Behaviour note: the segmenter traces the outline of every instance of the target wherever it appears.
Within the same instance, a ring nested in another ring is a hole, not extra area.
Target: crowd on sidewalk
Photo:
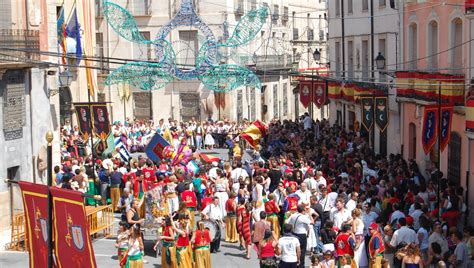
[[[275,121],[270,124],[266,135],[250,162],[231,155],[228,161],[206,163],[195,159],[200,171],[195,174],[171,165],[165,160],[157,164],[143,156],[126,163],[108,155],[94,163],[86,156],[64,158],[63,166],[55,168],[57,184],[64,188],[71,188],[102,194],[104,205],[110,196],[113,209],[122,212],[121,231],[117,238],[120,260],[127,260],[129,267],[142,267],[143,242],[140,233],[140,225],[144,223],[147,190],[155,189],[159,196],[156,206],[161,224],[155,249],[161,251],[162,267],[211,267],[210,254],[219,252],[221,232],[227,243],[240,243],[243,258],[259,257],[261,267],[457,267],[473,267],[474,236],[470,227],[466,225],[465,190],[436,169],[421,171],[415,162],[392,154],[387,157],[375,154],[364,137],[323,120],[314,122],[307,114],[299,121]],[[173,138],[199,148],[205,146],[209,127],[194,122],[179,124],[171,120],[168,124],[161,120],[157,126],[147,125],[153,131],[166,135],[169,130]],[[218,122],[210,126],[224,129],[234,140],[247,123]],[[121,131],[118,123],[112,127],[113,131]],[[222,146],[232,147],[235,143],[223,142]],[[185,131],[190,126],[195,126],[193,133]],[[200,215],[200,221],[195,220],[195,215]]]

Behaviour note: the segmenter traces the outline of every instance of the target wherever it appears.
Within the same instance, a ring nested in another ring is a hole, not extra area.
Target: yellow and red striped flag
[[[244,139],[254,148],[260,144],[260,140],[265,136],[268,128],[267,127],[264,123],[258,120],[256,120],[246,129],[239,135]]]

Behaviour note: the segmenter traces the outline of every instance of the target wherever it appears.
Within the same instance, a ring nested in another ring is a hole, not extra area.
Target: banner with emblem
[[[299,85],[300,87],[300,101],[304,108],[307,108],[310,104],[311,103],[313,94],[312,81],[308,81],[302,80]]]
[[[362,124],[367,131],[370,132],[373,124],[374,124],[374,107],[373,98],[371,97],[361,97],[360,99],[362,114]]]
[[[375,97],[375,122],[381,132],[384,132],[388,126],[389,122],[388,101],[388,97],[384,96],[382,97]]]
[[[27,247],[29,251],[29,267],[48,267],[48,196],[48,187],[45,185],[32,183],[23,181],[19,181],[19,186],[21,190],[26,220],[26,234],[28,243]]]
[[[437,141],[438,123],[438,109],[437,105],[432,105],[428,106],[425,106],[423,119],[422,138],[422,144],[425,154],[429,154],[431,149]]]
[[[313,82],[313,96],[312,100],[317,107],[319,109],[326,104],[326,95],[327,97],[326,90],[327,92],[326,88],[327,82],[323,80],[318,80]]]
[[[440,124],[441,122],[440,128],[441,126],[440,137],[440,143],[441,145],[440,150],[443,151],[449,143],[451,136],[451,131],[452,121],[454,110],[453,106],[445,106],[441,107],[441,117]]]
[[[104,142],[107,138],[110,132],[110,124],[108,116],[108,111],[107,106],[104,102],[99,104],[95,103],[91,106],[92,112],[94,129],[94,133]]]
[[[58,267],[85,267],[83,268],[97,267],[94,254],[89,228],[86,217],[83,198],[81,192],[67,190],[51,187],[50,191],[52,196],[53,212],[53,232],[55,252],[55,256]]]
[[[91,128],[91,122],[90,124],[91,118],[91,114],[89,105],[85,104],[74,104],[75,109],[76,113],[79,130],[79,131],[83,136],[85,140],[89,139],[92,133]]]

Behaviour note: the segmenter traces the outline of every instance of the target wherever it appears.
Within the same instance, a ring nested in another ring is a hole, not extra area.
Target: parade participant
[[[175,243],[175,235],[174,230],[172,224],[172,219],[169,217],[165,217],[163,223],[163,229],[162,234],[159,238],[157,242],[154,246],[154,250],[156,251],[159,243],[161,242],[161,267],[166,268],[177,268],[176,250]]]
[[[178,214],[178,222],[174,222],[173,217],[170,218],[171,222],[171,227],[172,225],[174,231],[178,237],[176,240],[176,247],[177,267],[188,268],[193,268],[192,261],[192,257],[189,246],[190,245],[189,238],[187,230],[187,221],[186,216],[182,214]]]
[[[237,224],[237,231],[239,236],[239,240],[240,246],[239,244],[239,249],[242,250],[244,249],[243,245],[245,244],[243,229],[244,222],[243,224],[242,219],[242,215],[245,209],[245,199],[239,199],[237,209],[236,211],[237,215],[236,226]]]
[[[193,191],[189,189],[193,187],[190,185],[185,186],[186,190],[181,193],[181,199],[185,204],[189,212],[189,215],[190,225],[193,230],[195,226],[195,213],[197,205],[197,200],[196,195],[194,191]]]
[[[120,196],[120,185],[122,180],[123,174],[118,170],[118,166],[114,165],[113,171],[110,175],[110,194],[112,205],[112,211],[116,213],[117,207],[117,206]]]
[[[131,229],[129,241],[129,247],[127,255],[127,260],[125,266],[125,267],[130,268],[143,268],[143,256],[144,246],[140,231],[140,226],[136,224],[134,224]]]
[[[228,194],[227,194],[229,187],[226,177],[225,177],[223,172],[221,169],[217,169],[216,172],[217,176],[215,180],[215,191],[214,196],[218,198],[219,202],[219,207],[221,211],[222,218],[224,218],[226,215],[225,205],[227,200],[228,200]]]
[[[275,200],[275,196],[273,193],[268,196],[268,201],[264,204],[265,208],[265,212],[267,213],[267,219],[270,223],[272,231],[273,229],[274,234],[277,239],[280,237],[280,226],[278,216],[278,214],[280,211],[279,207],[276,204],[274,198]]]
[[[156,169],[153,163],[149,158],[145,163],[145,165],[142,169],[142,171],[144,175],[144,179],[149,183],[153,183],[157,180],[156,179],[155,173]]]
[[[342,257],[347,254],[351,257],[351,260],[354,256],[355,241],[354,238],[350,232],[351,230],[351,225],[349,224],[344,224],[341,229],[341,231],[338,236],[337,236],[335,241],[336,251],[338,258],[339,263]],[[352,263],[352,259],[350,263]]]
[[[251,242],[251,230],[250,226],[252,206],[250,203],[245,203],[245,208],[242,212],[240,216],[240,221],[239,221],[242,226],[241,228],[243,240],[244,240],[244,247],[246,251],[246,258],[250,260]]]
[[[257,221],[253,224],[252,237],[252,241],[257,247],[259,243],[263,238],[266,230],[271,230],[271,226],[269,222],[266,219],[267,214],[263,211],[261,211],[259,216],[259,220]]]
[[[365,243],[364,230],[364,224],[361,218],[361,213],[360,209],[355,208],[351,213],[352,217],[352,233],[354,234],[355,242],[356,242],[354,250],[354,259],[356,263],[360,268],[369,266],[369,262],[368,262]]]
[[[149,191],[149,186],[148,182],[144,179],[144,174],[139,170],[135,173],[137,174],[137,178],[133,185],[134,198],[137,199],[145,199],[145,192]],[[145,206],[140,206],[139,209],[140,217],[144,219],[145,213]]]
[[[342,225],[349,222],[352,218],[350,213],[344,206],[345,203],[343,198],[337,198],[336,201],[336,207],[331,213],[331,221],[333,221],[335,226],[339,229],[341,229]]]
[[[165,190],[166,202],[168,205],[169,210],[170,214],[172,214],[178,210],[179,206],[179,201],[178,196],[176,190],[177,184],[177,180],[176,176],[173,175],[169,177],[169,181],[165,186]]]
[[[335,262],[333,257],[333,253],[329,250],[328,250],[324,252],[323,257],[324,258],[321,263],[323,268],[335,268]]]
[[[225,208],[227,216],[226,219],[226,228],[225,241],[230,243],[234,243],[238,241],[237,224],[237,217],[236,212],[237,210],[235,198],[236,198],[236,194],[231,192],[230,197],[226,202],[225,207]]]
[[[306,214],[305,207],[304,205],[297,205],[297,213],[293,214],[288,220],[288,224],[291,224],[293,228],[293,233],[298,239],[301,246],[301,256],[298,267],[304,268],[305,260],[307,245],[307,237],[308,239],[310,225],[313,224],[312,218]]]
[[[293,189],[292,191],[291,187],[287,187],[286,190],[287,195],[284,202],[282,210],[285,212],[285,218],[287,219],[293,214],[297,212],[297,211],[299,196],[293,193]]]
[[[294,237],[292,234],[293,229],[291,224],[285,224],[283,227],[283,235],[278,241],[278,254],[282,257],[279,264],[279,268],[296,268],[300,265],[301,255],[304,259],[304,255],[302,255],[298,238]]]
[[[194,246],[194,250],[195,268],[211,268],[211,260],[210,247],[211,239],[210,235],[209,230],[205,229],[203,222],[198,222],[198,228],[194,233],[191,240]]]
[[[192,230],[193,226],[192,226],[190,221],[191,215],[191,213],[186,206],[185,202],[181,202],[180,201],[178,210],[173,214],[171,215],[175,215],[171,218],[175,221],[177,221],[179,220],[181,224],[181,222],[186,223],[185,230]]]
[[[263,239],[259,241],[258,248],[260,263],[260,268],[276,268],[277,266],[277,262],[275,254],[275,250],[278,246],[278,242],[275,237],[271,230],[267,229],[264,234]]]
[[[222,221],[223,217],[221,213],[221,209],[219,206],[219,200],[218,196],[213,198],[213,203],[209,204],[202,212],[202,217],[205,219],[210,219],[216,221],[217,225],[217,228],[219,228],[219,233],[220,233]],[[211,243],[211,253],[219,252],[220,242],[220,237],[216,237]]]
[[[101,167],[98,173],[98,175],[100,183],[100,192],[102,199],[102,205],[107,205],[107,195],[109,184],[109,179],[110,179],[108,171],[103,167]]]
[[[143,204],[143,200],[145,199],[142,199],[139,201],[135,199],[131,202],[131,205],[129,211],[128,209],[127,216],[127,223],[131,226],[135,224],[141,225],[144,221],[144,219],[143,218],[139,216],[138,208],[142,206]]]
[[[368,248],[370,260],[370,267],[373,268],[381,268],[383,256],[383,254],[385,250],[384,243],[381,235],[378,230],[378,224],[376,223],[372,223],[369,227],[369,231],[371,236],[369,241]]]
[[[127,213],[130,208],[131,208],[131,204],[134,199],[133,196],[128,188],[123,189],[123,193],[118,202],[117,206],[118,208],[121,212],[121,220],[123,221],[127,221]]]
[[[117,254],[119,262],[120,263],[121,263],[125,256],[127,252],[129,246],[128,241],[129,243],[129,236],[128,223],[125,221],[120,221],[119,225],[119,229],[116,240],[115,245],[115,246],[118,250],[118,254]],[[122,268],[125,268],[125,265],[121,265]]]

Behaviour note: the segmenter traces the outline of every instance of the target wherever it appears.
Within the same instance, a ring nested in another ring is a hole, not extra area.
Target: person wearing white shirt
[[[428,242],[430,246],[433,243],[438,243],[441,247],[441,254],[444,255],[447,251],[448,253],[449,248],[447,239],[444,237],[441,223],[438,221],[434,223],[433,230],[432,234],[429,237]]]
[[[278,240],[278,252],[281,256],[280,267],[296,267],[299,263],[301,256],[300,242],[296,237],[292,235],[292,229],[293,229],[291,224],[285,224],[283,227],[283,231],[284,235]]]
[[[310,225],[313,224],[312,220],[309,215],[306,214],[305,210],[305,206],[299,204],[297,208],[297,213],[293,214],[288,220],[288,224],[291,224],[293,227],[293,234],[298,238],[301,248],[301,254],[299,263],[298,267],[304,267],[306,253],[307,243],[307,239],[309,232]]]
[[[304,203],[305,203],[309,204],[310,202],[311,193],[307,188],[307,186],[305,182],[301,183],[301,188],[294,193],[300,197],[298,201],[299,204]]]
[[[323,209],[323,212],[330,212],[333,207],[333,206],[330,201],[327,192],[327,188],[323,187],[320,187],[320,191],[321,195],[319,201]]]
[[[217,178],[217,174],[218,164],[217,162],[212,162],[212,168],[210,169],[208,174],[211,179],[215,180]]]
[[[305,116],[303,120],[304,130],[312,130],[312,127],[313,121],[309,115],[309,113],[305,113]]]
[[[218,223],[216,225],[219,229],[219,233],[220,233],[223,217],[220,206],[219,205],[219,199],[218,197],[214,197],[213,202],[205,207],[205,208],[202,212],[202,217],[205,219],[209,219],[214,220]],[[211,248],[218,252],[219,252],[220,242],[220,237],[217,237],[216,239],[211,242]]]
[[[276,190],[273,191],[273,193],[275,197],[274,199],[277,205],[279,206],[283,206],[284,202],[284,201],[286,197],[285,189],[283,183],[280,182]]]
[[[327,183],[326,179],[322,176],[324,174],[320,171],[317,171],[316,174],[316,179],[315,177],[317,184],[318,189],[320,185],[323,185],[323,187],[327,187]]]
[[[345,208],[351,212],[357,207],[357,202],[359,194],[355,191],[351,193],[351,197],[350,198],[346,204]]]
[[[392,214],[390,218],[390,224],[393,224],[391,225],[398,223],[401,218],[405,218],[405,214],[399,210],[399,204],[395,203],[394,205],[393,203],[393,207],[395,211]]]
[[[336,204],[336,208],[331,211],[330,218],[336,228],[341,229],[343,223],[346,223],[352,219],[350,211],[344,208],[344,200],[341,198],[337,198]]]
[[[231,178],[233,183],[234,183],[238,182],[241,177],[244,179],[248,178],[249,176],[246,170],[242,168],[242,164],[239,160],[239,162],[237,162],[237,167],[231,171]]]
[[[368,233],[368,227],[369,227],[371,223],[375,222],[378,216],[378,214],[373,211],[370,203],[365,203],[364,206],[364,210],[362,214],[362,220],[364,224],[364,235],[367,235]]]
[[[307,177],[304,181],[304,183],[306,183],[308,190],[313,193],[318,191],[318,184],[314,177],[313,171],[309,170],[307,174],[308,174],[308,179]]]
[[[413,225],[415,230],[418,230],[420,228],[420,224],[419,219],[423,212],[421,209],[421,204],[417,202],[414,205],[414,211],[410,213],[410,215],[414,220],[414,225]]]
[[[414,230],[411,229],[406,226],[406,219],[403,217],[398,220],[398,223],[402,226],[397,230],[395,231],[390,242],[390,245],[395,248],[397,248],[402,242],[406,244],[415,243],[417,243],[417,235]]]

